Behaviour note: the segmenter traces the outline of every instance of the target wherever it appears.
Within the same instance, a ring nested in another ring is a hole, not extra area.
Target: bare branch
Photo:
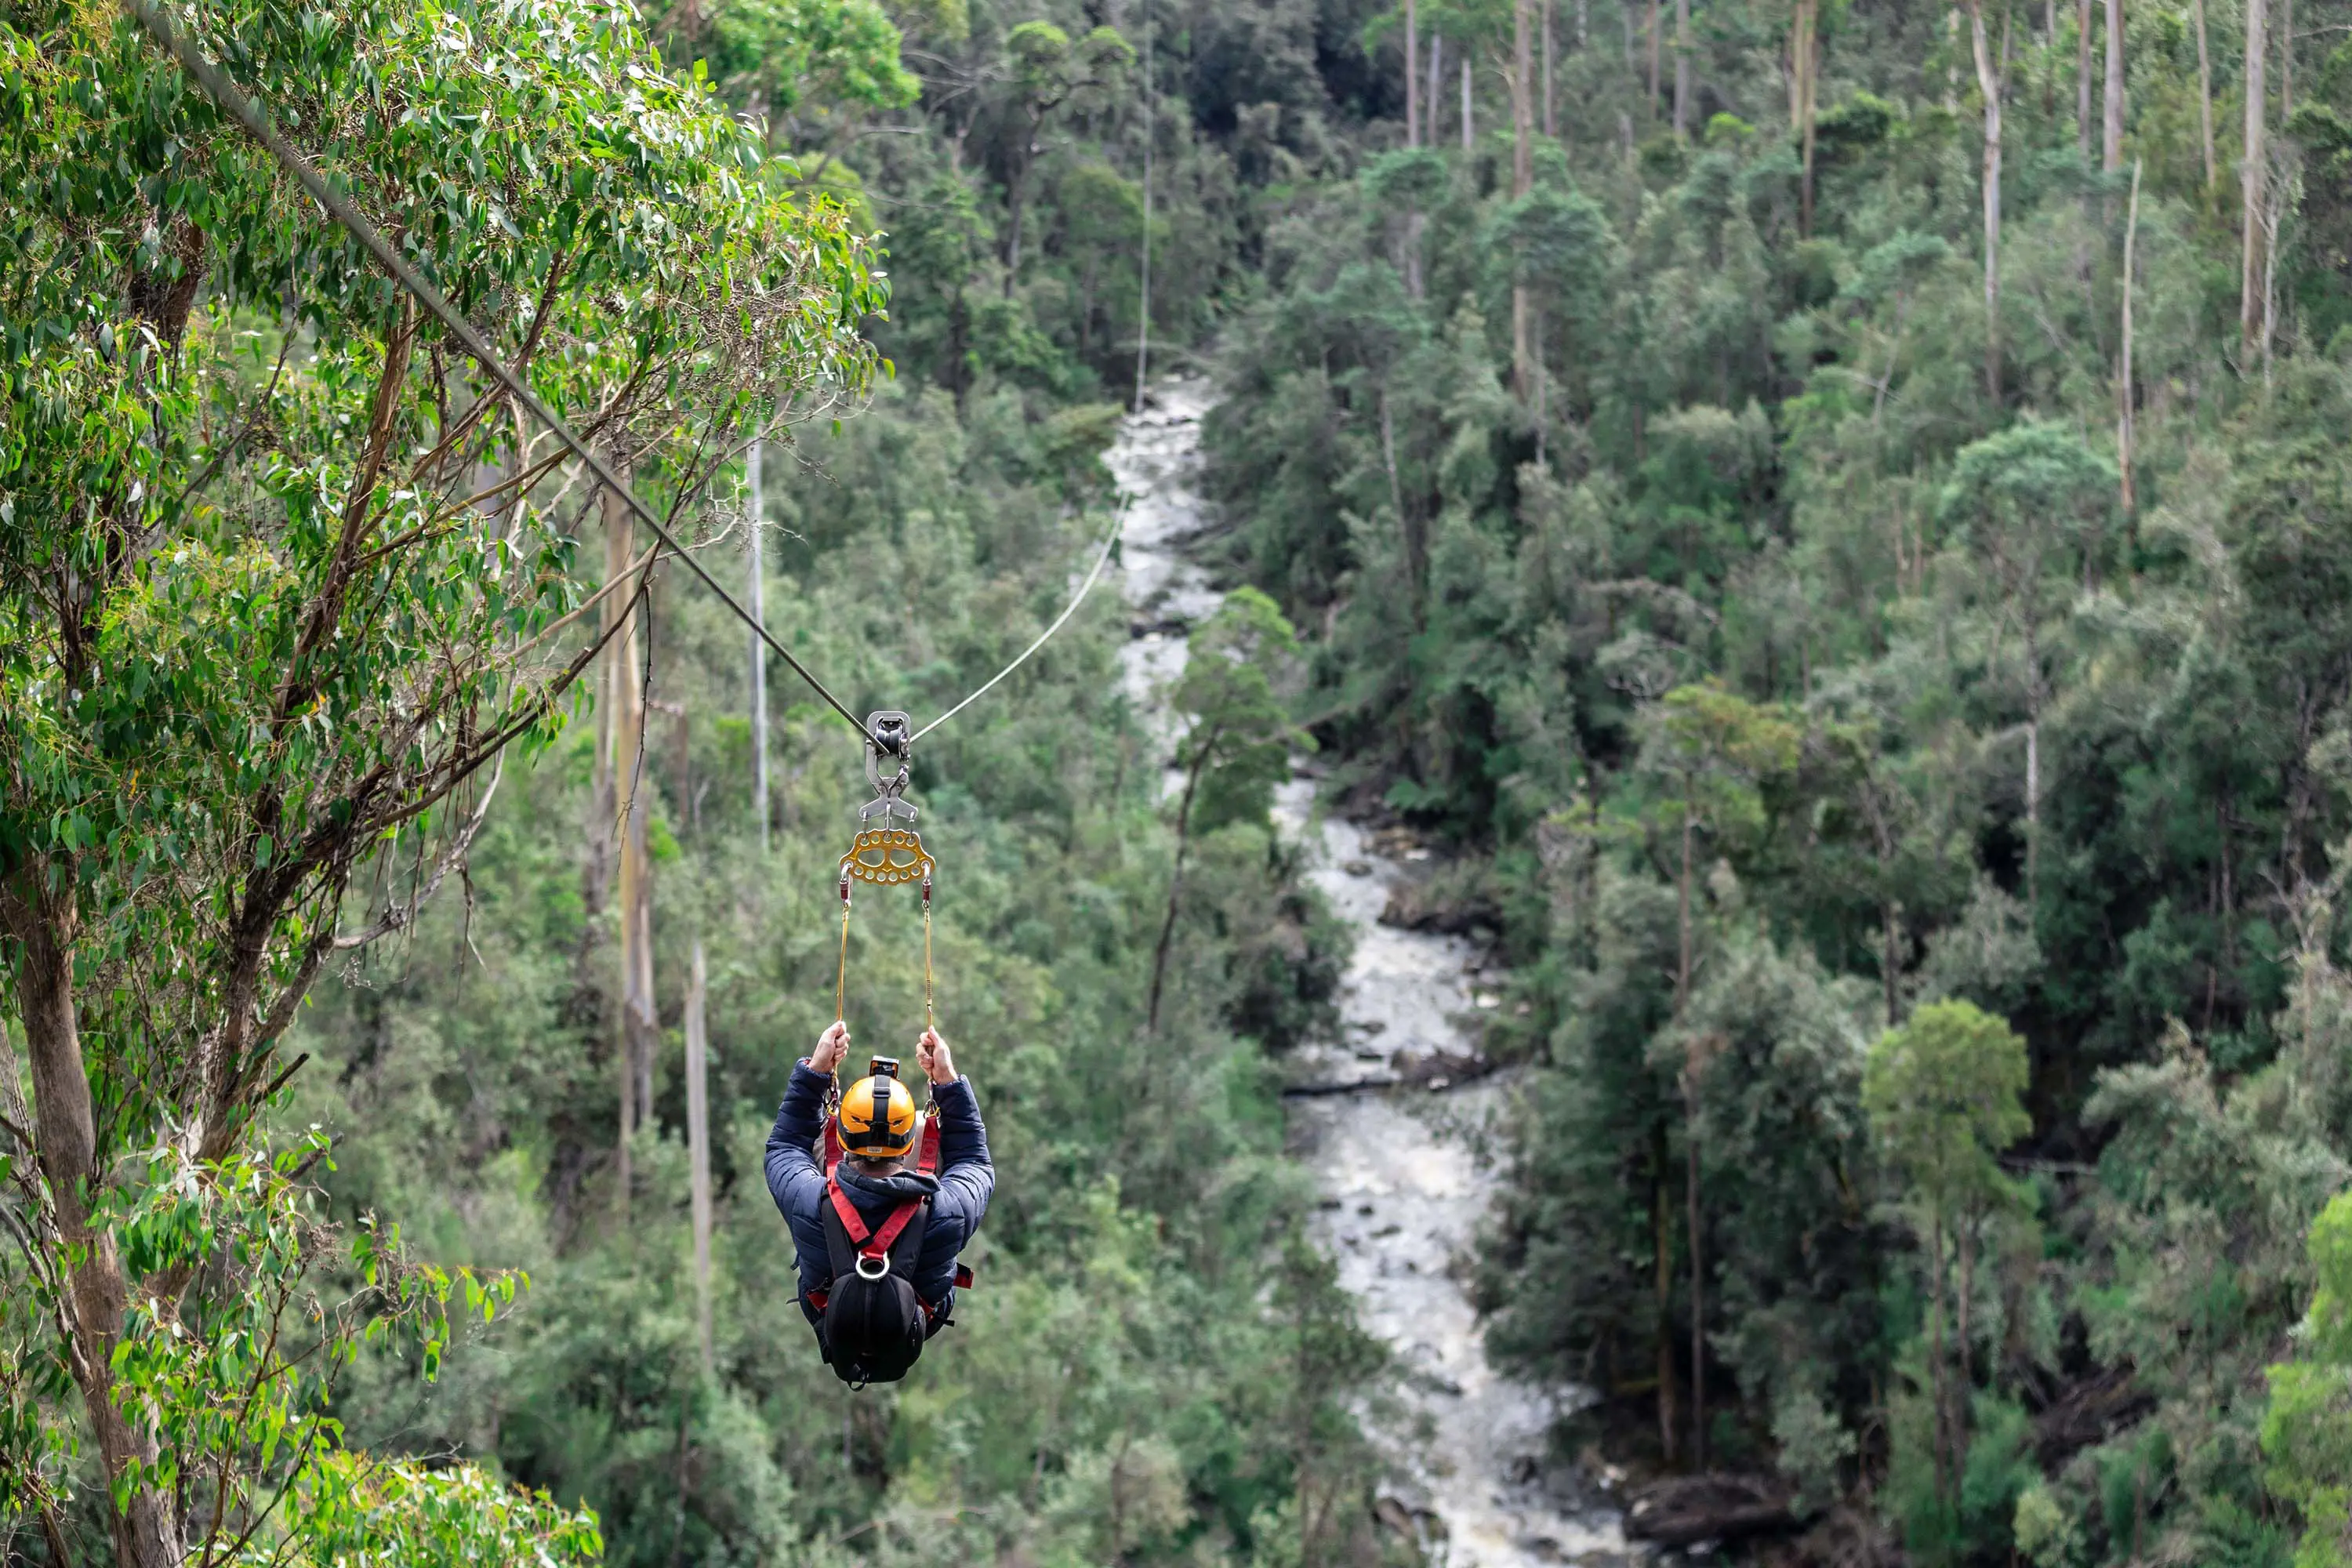
[[[337,952],[355,950],[410,925],[444,880],[448,873],[467,854],[483,825],[503,774],[503,751],[472,816],[456,835],[423,888],[404,905],[388,908],[375,924],[357,932],[335,935],[331,947]]]

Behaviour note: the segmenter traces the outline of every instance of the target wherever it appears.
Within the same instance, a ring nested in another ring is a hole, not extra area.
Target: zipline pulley
[[[904,711],[882,710],[869,714],[865,723],[866,773],[876,797],[858,808],[859,827],[849,851],[840,858],[838,893],[842,907],[841,947],[836,986],[836,1018],[845,1011],[846,948],[854,881],[895,886],[920,880],[924,937],[924,995],[927,1028],[935,1027],[931,951],[931,900],[936,860],[925,848],[915,826],[919,809],[903,799],[911,771],[912,723]],[[896,773],[885,777],[881,760],[886,754],[897,760]]]

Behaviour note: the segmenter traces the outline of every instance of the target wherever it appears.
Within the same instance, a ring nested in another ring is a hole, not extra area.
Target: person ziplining
[[[971,1271],[958,1260],[984,1217],[995,1178],[972,1085],[956,1070],[949,1045],[927,1027],[917,1042],[916,1058],[930,1085],[930,1108],[920,1113],[891,1058],[877,1058],[826,1116],[825,1101],[836,1092],[834,1074],[849,1049],[849,1029],[838,1020],[825,1029],[810,1056],[796,1063],[766,1147],[766,1181],[794,1243],[801,1304],[827,1363],[852,1386],[902,1378],[930,1337],[950,1324],[956,1289],[971,1284]],[[829,1165],[816,1152],[822,1136]]]
[[[865,724],[867,775],[876,797],[859,809],[861,826],[839,868],[842,939],[836,978],[836,1016],[808,1057],[797,1061],[765,1149],[769,1189],[793,1240],[802,1307],[827,1364],[852,1387],[902,1379],[930,1337],[951,1323],[955,1290],[972,1282],[960,1258],[984,1216],[995,1180],[976,1099],[934,1023],[929,911],[936,863],[915,828],[919,809],[905,801],[913,739],[905,713],[870,714]],[[865,1075],[840,1094],[835,1075],[851,1043],[845,1011],[848,930],[853,884],[904,885],[919,879],[923,910],[925,1026],[916,1044],[916,1058],[930,1086],[930,1105],[919,1112],[894,1059],[877,1056]],[[879,772],[886,752],[898,762],[891,777]]]

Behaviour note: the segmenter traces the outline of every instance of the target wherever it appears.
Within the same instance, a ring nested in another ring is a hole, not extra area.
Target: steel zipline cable
[[[218,106],[260,142],[398,283],[446,327],[483,370],[584,464],[715,595],[870,745],[875,740],[863,721],[721,585],[602,456],[568,426],[498,354],[488,342],[443,294],[408,262],[300,152],[276,131],[257,103],[240,91],[152,0],[123,0],[127,9]],[[942,725],[1014,671],[1066,624],[1094,586],[1119,534],[1117,514],[1091,569],[1063,613],[1029,647],[989,680],[906,741],[907,744]]]

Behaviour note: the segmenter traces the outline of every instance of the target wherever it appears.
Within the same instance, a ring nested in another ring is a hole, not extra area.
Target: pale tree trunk
[[[2211,75],[2204,0],[2192,0],[2192,16],[2198,53],[2200,127],[2206,189],[2210,196],[2218,187],[2218,172],[2212,115]]]
[[[1895,886],[1894,867],[1895,843],[1888,805],[1875,781],[1866,774],[1861,795],[1872,826],[1879,881],[1879,895],[1882,929],[1882,981],[1885,1027],[1893,1029],[1898,1022],[1900,952],[1899,947],[1899,903],[1890,896]]]
[[[1649,0],[1647,33],[1648,68],[1648,92],[1653,124],[1656,119],[1662,93],[1663,24],[1661,0]]]
[[[2243,139],[2241,169],[2242,198],[2242,278],[2241,319],[2242,353],[2249,355],[2256,348],[2262,327],[2263,196],[2266,181],[2266,0],[2246,0]]]
[[[747,606],[755,626],[750,636],[750,713],[753,772],[753,805],[762,855],[771,849],[771,786],[766,679],[766,647],[757,628],[764,626],[763,525],[764,521],[763,444],[756,439],[749,448],[750,522],[748,542]]]
[[[2134,333],[2133,299],[2136,267],[2136,240],[2142,161],[2135,158],[2124,245],[2121,289],[2119,362],[2116,390],[2118,463],[2120,473],[2120,503],[2128,525],[2136,513],[2135,458]]]
[[[643,788],[644,696],[641,685],[635,595],[615,593],[606,603],[606,611],[623,623],[608,646],[609,690],[613,700],[612,761],[619,841],[618,919],[621,942],[620,1098],[617,1132],[618,1203],[625,1212],[633,1176],[629,1142],[648,1107],[639,1103],[645,1060],[649,1057],[651,1026],[650,889],[645,825],[648,798]],[[602,497],[606,540],[608,580],[617,580],[634,558],[635,517],[612,491]]]
[[[1437,144],[1442,100],[1441,87],[1442,79],[1443,34],[1433,29],[1430,41],[1430,51],[1425,98],[1425,131],[1427,142],[1433,149]]]
[[[1675,1460],[1678,1421],[1671,1318],[1672,1268],[1667,1184],[1668,1147],[1665,1127],[1662,1120],[1653,1126],[1652,1150],[1656,1380],[1656,1405],[1664,1462],[1670,1467]]]
[[[1460,124],[1460,146],[1465,153],[1472,152],[1475,142],[1472,61],[1466,51],[1459,66]]]
[[[711,1249],[713,1218],[710,1139],[708,1099],[707,970],[703,945],[698,938],[693,946],[685,1009],[685,1082],[689,1164],[689,1197],[699,1346],[705,1375],[715,1373],[713,1331]]]
[[[1935,1410],[1934,1420],[1937,1489],[1941,1499],[1956,1499],[1958,1486],[1958,1456],[1951,1451],[1951,1428],[1944,1333],[1944,1303],[1943,1215],[1938,1209],[1930,1226],[1930,1334],[1931,1396]]]
[[[1546,321],[1542,310],[1535,313],[1533,328],[1534,342],[1533,366],[1536,378],[1535,422],[1536,433],[1536,461],[1538,468],[1543,468],[1547,462],[1549,374],[1546,348]]]
[[[1417,17],[1417,0],[1405,0],[1405,76],[1408,148],[1416,148],[1421,145],[1420,119],[1419,52]]]
[[[1962,1213],[1957,1237],[1959,1275],[1955,1311],[1956,1334],[1955,1342],[1959,1371],[1959,1384],[1955,1420],[1964,1422],[1967,1403],[1973,1383],[1970,1324],[1975,1237],[1979,1217],[1972,1210]]]
[[[2125,34],[2122,0],[2105,0],[2105,38],[2102,170],[2111,174],[2120,170],[2125,109]]]
[[[1673,112],[1673,130],[1678,137],[1687,133],[1691,82],[1690,0],[1675,0],[1675,60]]]
[[[1991,56],[1981,0],[1968,0],[1972,54],[1983,102],[1982,195],[1986,328],[1986,375],[1989,398],[1997,408],[2002,402],[1999,269],[2001,222],[2000,191],[2002,117],[2001,79]]]
[[[1690,1086],[1686,1092],[1686,1200],[1693,1316],[1691,1330],[1693,1428],[1693,1464],[1703,1471],[1707,1463],[1706,1351],[1704,1332],[1704,1265],[1702,1245],[1700,1183],[1701,1161],[1697,1068],[1696,1064],[1689,1069]]]
[[[1387,386],[1384,380],[1380,393],[1380,410],[1383,458],[1392,507],[1399,521],[1401,540],[1408,563],[1411,559],[1411,545],[1395,451],[1393,425]]]
[[[1791,50],[1794,125],[1801,144],[1800,237],[1810,237],[1813,218],[1816,135],[1816,96],[1818,64],[1818,0],[1796,0]]]
[[[2276,177],[2275,171],[2264,167],[2263,215],[2263,275],[2259,350],[2265,387],[2270,384],[2277,320],[2276,266],[2279,233],[2291,195],[2290,185],[2299,190],[2299,183]]]
[[[1144,13],[1142,120],[1143,138],[1140,243],[1139,247],[1139,334],[1132,413],[1141,415],[1149,376],[1151,317],[1151,235],[1153,206],[1153,168],[1156,132],[1153,68],[1154,44],[1149,4]]]
[[[2284,128],[2292,118],[2294,104],[2294,0],[2282,0],[2279,49],[2282,79],[2281,110],[2281,123]]]
[[[2087,164],[2092,148],[2092,34],[2093,8],[2092,0],[2076,0],[2078,31],[2076,97],[2078,150]]]
[[[1164,983],[1181,894],[1185,862],[1189,847],[1189,818],[1199,784],[1222,731],[1213,728],[1196,749],[1180,802],[1176,848],[1167,906],[1156,946],[1147,1007],[1147,1032],[1156,1036],[1160,1025]]]
[[[1407,145],[1414,149],[1423,144],[1423,109],[1418,58],[1417,0],[1406,0],[1406,34],[1405,71],[1407,100]],[[1423,217],[1416,204],[1409,209],[1406,223],[1406,281],[1409,297],[1417,300],[1423,297],[1424,289],[1422,260]],[[1433,112],[1434,79],[1433,75],[1432,92]],[[1433,70],[1436,60],[1433,52]]]
[[[1514,50],[1510,86],[1514,141],[1512,194],[1515,200],[1526,196],[1531,185],[1533,125],[1531,37],[1532,0],[1514,0]],[[1532,387],[1529,292],[1524,281],[1515,281],[1512,289],[1513,358],[1514,394],[1524,407],[1532,398]]]
[[[2038,910],[2039,805],[2042,790],[2039,748],[2040,684],[2038,675],[2029,678],[2029,714],[2026,731],[2025,802],[2027,824],[2027,874],[2029,911]]]
[[[1543,133],[1548,138],[1557,138],[1557,127],[1554,83],[1556,55],[1554,29],[1556,0],[1543,0],[1541,15],[1541,120]]]
[[[153,1465],[160,1450],[152,1435],[135,1426],[114,1403],[111,1355],[123,1338],[131,1290],[111,1230],[93,1222],[90,1201],[100,1184],[94,1102],[79,1034],[74,984],[74,948],[79,923],[73,868],[32,858],[0,890],[0,926],[17,946],[16,985],[33,1084],[33,1152],[51,1194],[65,1263],[61,1313],[68,1321],[69,1370],[80,1392],[106,1477],[117,1479],[131,1467]],[[151,1487],[136,1487],[120,1510],[108,1499],[106,1512],[113,1551],[119,1568],[170,1568],[183,1561],[184,1547],[170,1498]]]
[[[1704,1281],[1699,1182],[1701,1168],[1698,1094],[1701,1058],[1695,1047],[1686,1058],[1683,1075],[1685,1117],[1685,1192],[1693,1312],[1691,1329],[1693,1430],[1693,1463],[1703,1469],[1706,1462],[1704,1316]],[[1680,837],[1680,873],[1678,879],[1678,958],[1674,1007],[1677,1024],[1684,1018],[1691,992],[1694,964],[1693,895],[1695,844],[1695,802],[1685,787]]]

